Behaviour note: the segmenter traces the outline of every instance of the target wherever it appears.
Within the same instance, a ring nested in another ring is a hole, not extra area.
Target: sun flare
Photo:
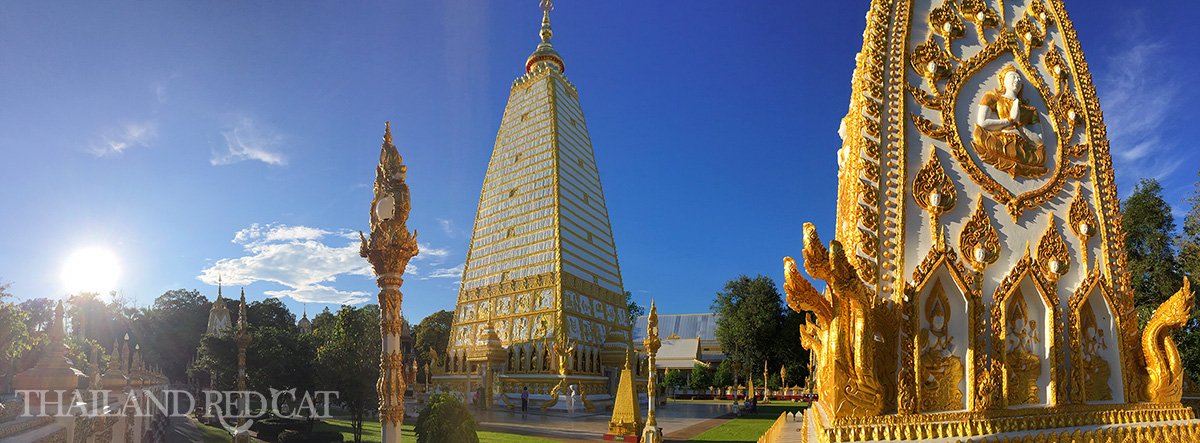
[[[116,283],[119,277],[120,269],[117,256],[107,249],[99,247],[89,247],[76,250],[70,255],[63,267],[61,277],[64,285],[69,293],[88,292],[95,292],[103,294],[116,289]]]

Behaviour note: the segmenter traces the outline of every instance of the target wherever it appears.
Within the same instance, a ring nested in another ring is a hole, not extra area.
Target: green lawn
[[[798,403],[794,404],[781,404],[777,405],[759,404],[757,412],[750,414],[746,414],[728,421],[697,436],[689,441],[700,442],[708,441],[713,442],[756,442],[771,426],[781,413],[788,411],[801,411],[807,407],[807,403]]]
[[[536,437],[525,436],[516,434],[498,432],[480,431],[477,434],[481,443],[558,443],[558,440],[554,440]]]
[[[500,432],[481,431],[477,432],[481,443],[555,443],[558,441],[547,439]],[[353,442],[353,429],[350,420],[326,419],[314,426],[314,431],[332,431],[341,432],[345,442]],[[363,442],[381,442],[381,431],[379,422],[375,420],[364,421]],[[416,441],[414,430],[414,424],[406,423],[402,425],[401,435],[403,441]]]
[[[205,443],[228,443],[232,441],[231,435],[223,429],[205,425],[193,419],[189,418],[199,430],[201,439]]]

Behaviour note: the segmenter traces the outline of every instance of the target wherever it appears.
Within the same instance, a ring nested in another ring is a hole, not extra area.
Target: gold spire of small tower
[[[550,22],[549,14],[554,8],[551,0],[541,0],[540,7],[543,12],[543,16],[541,26],[539,33],[541,40],[533,54],[527,59],[526,68],[527,73],[532,72],[535,66],[542,62],[547,62],[548,66],[554,67],[561,72],[565,72],[565,65],[563,61],[551,44],[551,40],[553,33]]]

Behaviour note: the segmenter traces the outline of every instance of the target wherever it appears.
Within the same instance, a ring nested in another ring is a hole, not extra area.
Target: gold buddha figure
[[[984,94],[976,114],[972,145],[983,161],[1015,177],[1037,177],[1047,173],[1045,147],[1041,134],[1041,122],[1036,109],[1026,104],[1021,96],[1023,85],[1020,74],[1015,66],[1008,64],[1001,69],[997,78],[997,88]]]
[[[1015,293],[1007,314],[1007,325],[1006,340],[1008,347],[1005,357],[1005,363],[1007,367],[1007,400],[1009,405],[1040,404],[1040,390],[1037,382],[1041,373],[1042,363],[1034,348],[1040,340],[1038,333],[1038,322],[1034,319],[1029,318],[1028,307],[1019,288]]]

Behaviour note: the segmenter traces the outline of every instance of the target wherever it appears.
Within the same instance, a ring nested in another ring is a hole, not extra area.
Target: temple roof
[[[673,336],[681,338],[698,338],[703,341],[713,341],[717,340],[715,333],[718,317],[717,313],[697,313],[693,314],[659,314],[659,339],[666,340]],[[634,321],[633,334],[634,343],[641,343],[646,337],[647,316],[640,316]]]

